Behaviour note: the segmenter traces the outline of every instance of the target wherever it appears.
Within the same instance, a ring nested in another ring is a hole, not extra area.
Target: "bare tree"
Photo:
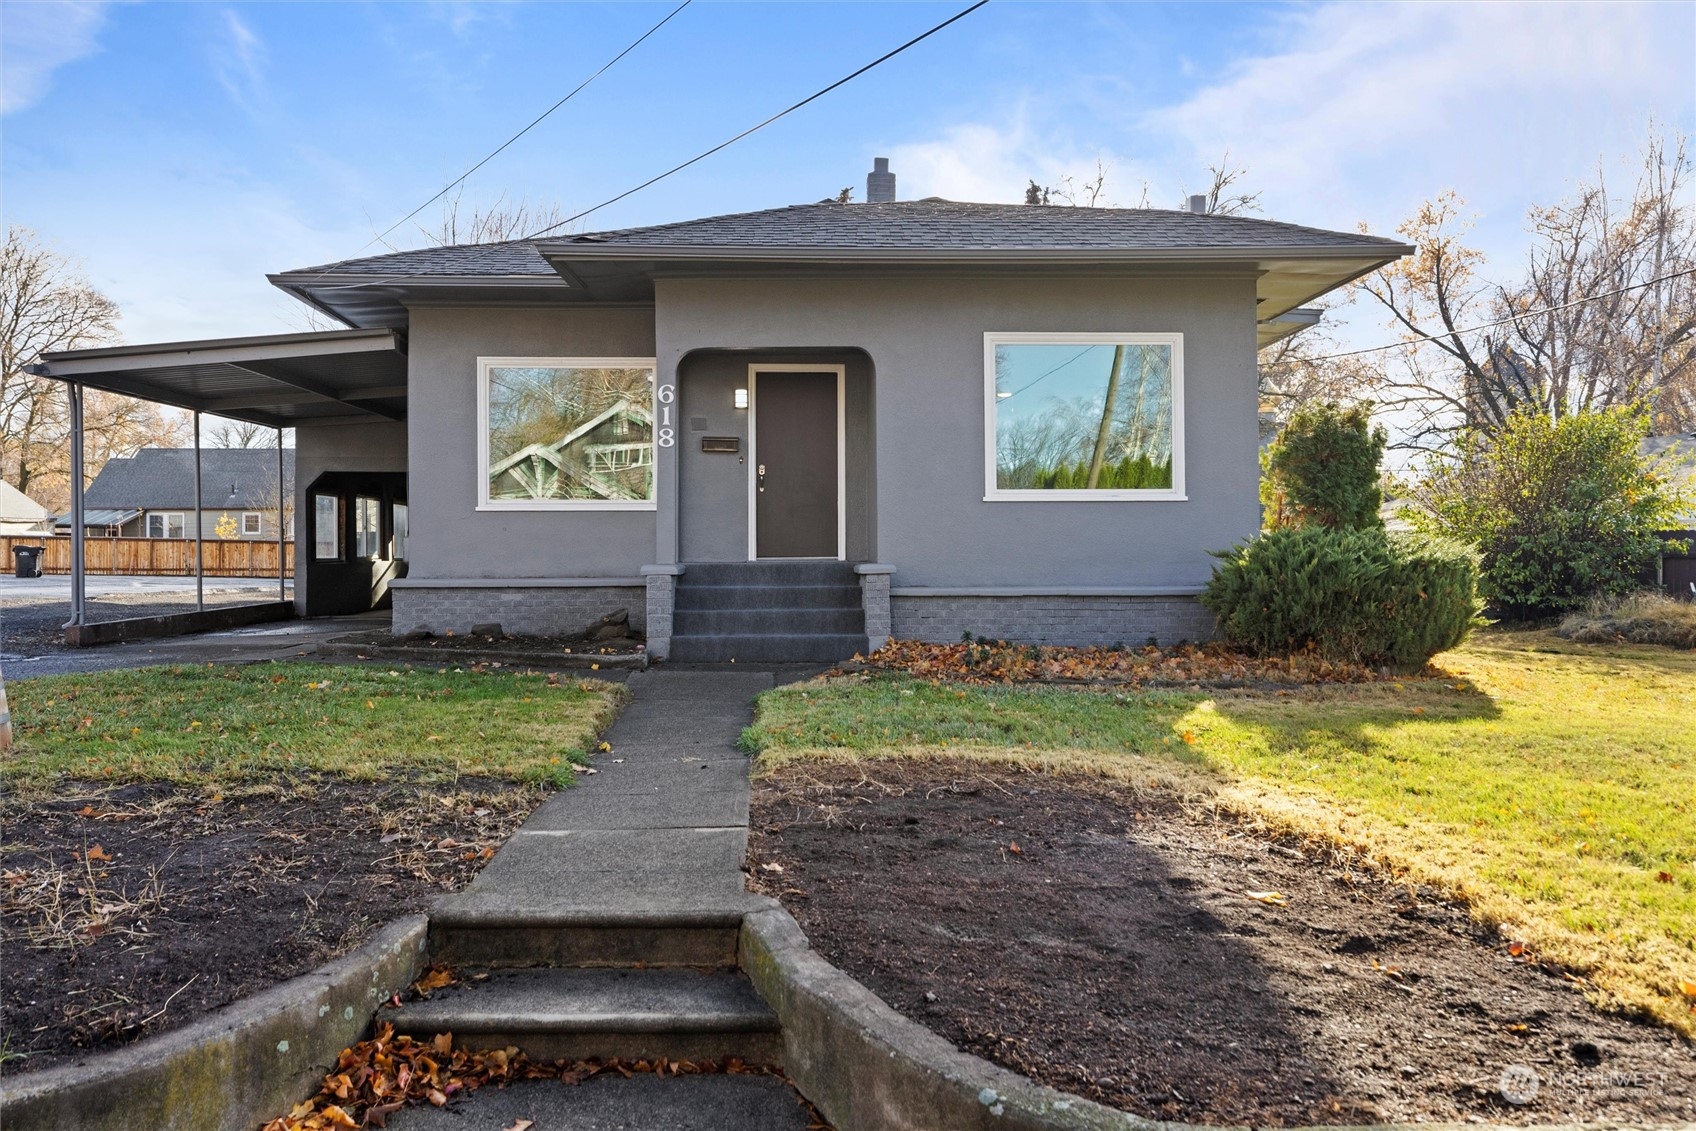
[[[0,475],[50,508],[63,510],[70,500],[69,401],[65,385],[27,372],[45,353],[109,344],[117,339],[118,307],[91,285],[73,262],[43,244],[29,228],[10,227],[0,257]],[[156,405],[89,388],[84,397],[85,471],[92,476],[111,458],[130,455],[145,445],[179,443],[183,435],[180,414]]]
[[[118,307],[86,281],[74,264],[42,244],[31,229],[8,226],[4,248],[0,250],[0,474],[26,492],[53,460],[51,452],[63,439],[68,422],[68,404],[61,383],[32,376],[26,371],[43,353],[109,343],[117,338]]]
[[[277,430],[273,427],[235,419],[213,417],[210,424],[203,428],[203,446],[218,448],[240,448],[245,449],[274,448],[277,442]],[[284,429],[284,446],[290,446],[292,429]]]
[[[1696,218],[1686,197],[1692,168],[1683,137],[1669,144],[1653,139],[1645,149],[1641,173],[1629,197],[1615,198],[1600,171],[1560,205],[1534,207],[1528,216],[1533,243],[1522,278],[1510,284],[1491,283],[1482,276],[1483,256],[1464,242],[1469,225],[1461,198],[1450,191],[1425,204],[1398,229],[1419,251],[1357,284],[1357,292],[1379,303],[1410,344],[1388,364],[1380,402],[1410,421],[1400,446],[1435,450],[1466,427],[1494,432],[1517,410],[1530,408],[1554,418],[1628,404],[1650,405],[1659,431],[1696,429]]]
[[[1248,173],[1247,167],[1232,167],[1228,149],[1218,164],[1209,166],[1210,185],[1205,194],[1207,198],[1206,214],[1227,216],[1261,212],[1258,201],[1262,193],[1245,193],[1240,186]],[[1187,207],[1187,191],[1181,207]]]
[[[1343,345],[1321,323],[1284,338],[1259,351],[1259,382],[1262,412],[1269,412],[1280,425],[1303,406],[1325,402],[1352,403],[1374,395],[1384,381],[1379,355],[1332,356],[1344,351]],[[1322,317],[1336,307],[1321,305]]]
[[[442,216],[434,228],[419,227],[419,231],[429,243],[440,246],[491,243],[519,240],[544,229],[557,229],[565,219],[561,205],[532,203],[523,198],[508,203],[504,193],[489,207],[464,209],[461,190],[444,203]]]

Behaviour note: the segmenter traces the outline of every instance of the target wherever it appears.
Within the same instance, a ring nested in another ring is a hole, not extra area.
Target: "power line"
[[[1406,341],[1303,359],[1304,363],[1314,363],[1356,356],[1415,345],[1425,341],[1475,332],[1570,308],[1652,286],[1665,281],[1696,273],[1696,267],[1662,275],[1644,282],[1581,298],[1562,304],[1524,312],[1494,321],[1435,334],[1420,335]]]
[[[1003,394],[997,394],[999,401],[1004,401],[1020,394],[1059,370],[1068,366],[1098,346],[1090,344],[1071,357],[1059,363],[1011,393]]]
[[[693,0],[684,1],[550,107],[492,151],[464,173],[447,184],[437,193],[369,241],[360,250],[377,243],[469,178],[495,157],[512,145],[560,108],[658,31],[691,4]]]
[[[713,155],[846,84],[921,42],[986,5],[990,0],[979,0],[958,13],[833,83],[721,143],[671,168],[628,190],[526,236],[524,240],[535,239],[633,195]]]

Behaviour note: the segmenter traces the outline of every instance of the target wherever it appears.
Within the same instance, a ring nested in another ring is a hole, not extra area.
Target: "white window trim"
[[[985,502],[1185,502],[1184,385],[1183,335],[1179,333],[1067,333],[1045,332],[986,332],[984,336],[984,432]],[[1171,348],[1172,391],[1172,486],[1167,489],[1109,490],[1049,489],[1002,489],[997,486],[995,348],[1003,344],[1096,344],[1165,345]]]
[[[161,512],[148,512],[145,521],[146,536],[151,539],[173,540],[170,530],[171,520],[175,519],[179,527],[179,532],[174,538],[178,540],[188,537],[186,518],[186,512]],[[157,535],[151,533],[154,517],[161,519],[162,534]]]
[[[263,532],[263,518],[261,512],[242,512],[240,529],[243,536],[261,536]],[[253,530],[248,530],[249,519],[253,520]]]
[[[651,357],[479,357],[477,385],[477,511],[653,511],[657,509],[656,499],[642,500],[557,499],[513,500],[491,499],[489,489],[489,394],[490,370],[499,367],[536,368],[646,368],[653,373],[653,386],[658,389],[657,358]],[[658,455],[656,450],[654,485],[656,497],[659,489]],[[654,414],[657,443],[659,413],[656,402]]]

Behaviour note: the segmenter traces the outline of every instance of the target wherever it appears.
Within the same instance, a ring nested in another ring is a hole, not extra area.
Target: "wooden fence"
[[[90,538],[85,540],[85,572],[90,575],[123,575],[194,576],[195,543],[191,540],[131,538]],[[278,573],[278,544],[274,541],[248,541],[207,539],[204,543],[204,577],[276,577]],[[8,577],[14,570],[14,546],[45,546],[41,564],[44,574],[70,574],[72,540],[65,536],[29,535],[23,536],[0,536],[0,567]],[[294,573],[294,543],[285,543],[285,566],[289,577]]]

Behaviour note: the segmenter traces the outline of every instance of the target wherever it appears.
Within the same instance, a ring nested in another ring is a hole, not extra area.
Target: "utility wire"
[[[1581,298],[1562,304],[1524,312],[1494,321],[1434,334],[1421,335],[1405,341],[1326,355],[1302,360],[1307,364],[1356,356],[1416,345],[1422,342],[1480,331],[1551,313],[1656,285],[1658,283],[1696,273],[1695,268],[1665,274],[1644,282]]]
[[[729,147],[739,141],[828,94],[900,54],[986,5],[990,0],[979,0],[958,13],[833,83],[721,143],[617,195],[524,237],[524,241],[535,239],[633,195]]]
[[[468,179],[491,160],[524,136],[624,58],[691,4],[694,0],[684,0],[678,6],[545,111],[458,177],[451,181],[433,196],[369,241],[360,250],[382,241],[390,234]]]

